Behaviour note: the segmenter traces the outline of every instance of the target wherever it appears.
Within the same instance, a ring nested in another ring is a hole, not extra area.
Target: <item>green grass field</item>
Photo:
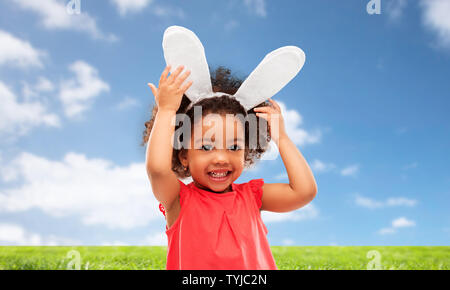
[[[371,246],[357,247],[335,246],[272,246],[272,251],[279,269],[283,270],[290,269],[359,269],[376,268],[397,270],[412,269],[450,269],[450,247],[439,246],[433,247],[427,247],[409,246],[405,247]],[[107,247],[103,246],[57,247],[27,247],[6,246],[0,248],[0,270],[13,269],[65,269],[69,268],[94,269],[165,269],[166,257],[166,247],[152,246],[154,247],[135,246]]]

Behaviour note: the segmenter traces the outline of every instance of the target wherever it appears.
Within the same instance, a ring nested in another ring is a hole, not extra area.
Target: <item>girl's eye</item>
[[[211,145],[202,145],[202,150],[207,151],[209,151],[213,149],[213,146]]]
[[[231,146],[230,149],[230,150],[235,151],[237,151],[241,149],[241,147],[239,145],[235,144]]]

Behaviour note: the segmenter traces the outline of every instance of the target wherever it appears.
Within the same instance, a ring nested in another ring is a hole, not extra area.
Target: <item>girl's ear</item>
[[[179,151],[178,156],[179,159],[181,164],[182,164],[182,166],[186,167],[188,166],[187,155],[187,151],[183,149]]]

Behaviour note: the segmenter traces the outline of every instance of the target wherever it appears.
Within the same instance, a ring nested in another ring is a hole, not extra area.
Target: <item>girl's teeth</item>
[[[211,175],[215,177],[222,177],[226,176],[228,172],[218,173],[211,172]]]

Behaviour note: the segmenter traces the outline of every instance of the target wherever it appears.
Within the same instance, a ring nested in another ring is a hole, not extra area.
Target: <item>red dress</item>
[[[173,225],[168,229],[166,224],[166,232],[168,240],[167,265],[166,270],[193,270],[197,269],[210,270],[278,270],[267,239],[268,231],[261,218],[260,213],[263,179],[253,179],[247,183],[237,184],[232,183],[232,191],[219,194],[200,189],[192,182],[187,185],[180,181],[180,202],[181,208],[179,216]],[[165,214],[163,207],[160,203],[160,210]]]

